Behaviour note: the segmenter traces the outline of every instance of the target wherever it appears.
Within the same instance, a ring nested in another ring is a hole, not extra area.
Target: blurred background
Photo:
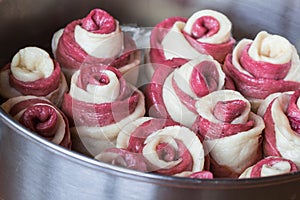
[[[45,0],[41,1],[37,0],[0,0],[0,66],[6,64],[18,50],[26,46],[38,46],[47,50],[50,50],[51,39],[54,32],[63,27],[71,21],[83,17],[88,14],[90,10],[97,7],[106,10],[123,24],[127,24],[148,27],[152,27],[159,22],[168,17],[177,16],[189,17],[198,10],[208,8],[220,11],[227,15],[233,24],[233,36],[238,40],[245,37],[252,38],[261,30],[266,30],[274,34],[278,34],[285,37],[300,50],[300,0],[267,0],[263,1],[253,0],[156,0],[74,0]]]

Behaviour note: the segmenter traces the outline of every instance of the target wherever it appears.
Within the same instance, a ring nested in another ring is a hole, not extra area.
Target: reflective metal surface
[[[19,126],[0,109],[0,199],[11,200],[28,199],[32,200],[49,199],[57,200],[76,199],[164,199],[210,199],[258,199],[287,199],[292,200],[300,198],[300,173],[259,179],[243,180],[218,179],[214,180],[196,180],[147,174],[129,170],[101,163],[62,148],[43,140]],[[205,8],[215,9],[223,12],[232,20],[234,27],[233,34],[237,39],[255,36],[257,32],[263,29],[287,37],[300,50],[300,11],[300,0],[289,0],[285,1],[275,0],[258,1],[252,0],[227,1],[217,0],[106,0],[99,1],[93,0],[88,1],[78,0],[69,1],[65,0],[45,0],[41,1],[27,0],[0,0],[0,65],[7,63],[18,49],[30,45],[37,45],[50,51],[50,43],[52,35],[57,29],[74,19],[84,17],[92,8],[99,7],[105,9],[118,19],[123,24],[133,24],[150,27],[167,17],[178,15],[187,17],[197,10]]]
[[[197,199],[288,199],[297,199],[299,196],[300,174],[286,175],[276,177],[264,178],[256,180],[228,180],[224,179],[218,180],[197,180],[181,178],[174,178],[166,176],[160,176],[152,174],[146,174],[109,165],[82,156],[52,144],[32,134],[16,124],[1,112],[2,126],[0,146],[0,162],[1,166],[0,177],[0,198],[5,199],[49,199],[53,200],[62,199],[150,199],[183,199],[188,195],[190,200]]]
[[[300,11],[300,1],[294,0],[267,0],[263,1],[253,0],[183,0],[102,0],[92,0],[88,1],[78,0],[72,0],[72,2],[65,0],[45,0],[41,1],[31,0],[0,0],[0,17],[1,21],[0,26],[0,64],[2,65],[8,61],[16,51],[25,46],[30,45],[37,45],[44,48],[49,49],[52,35],[59,28],[63,27],[72,20],[83,17],[93,8],[97,7],[105,9],[118,19],[121,24],[135,24],[141,26],[152,26],[169,16],[181,16],[188,17],[195,11],[206,8],[215,9],[225,13],[233,23],[233,36],[239,40],[244,37],[252,38],[262,29],[287,37],[299,50],[300,48],[300,39],[298,35],[300,28]]]

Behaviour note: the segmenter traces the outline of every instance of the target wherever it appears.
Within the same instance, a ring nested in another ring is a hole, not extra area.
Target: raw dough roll
[[[119,69],[123,74],[127,74],[129,81],[133,84],[135,84],[137,80],[138,71],[138,66],[140,63],[140,52],[136,47],[135,43],[129,34],[123,32],[118,21],[105,11],[100,9],[93,9],[86,17],[71,22],[63,29],[61,29],[54,34],[52,41],[52,50],[55,57],[60,63],[69,83],[73,73],[84,65],[89,65],[93,66],[102,65],[111,65]]]
[[[300,168],[300,137],[299,122],[300,124],[299,116],[300,118],[299,102],[300,90],[296,90],[296,91],[292,93],[288,92],[279,94],[271,101],[266,110],[263,116],[266,126],[264,133],[264,154],[267,156],[279,156],[290,160],[294,162]]]
[[[22,49],[13,57],[12,61],[0,70],[0,94],[4,99],[8,99],[14,97],[28,95],[32,95],[36,96],[45,97],[55,104],[55,105],[60,106],[62,99],[63,95],[68,89],[64,74],[61,71],[59,63],[52,59],[48,53],[42,49],[35,47],[27,47]]]
[[[235,83],[237,90],[241,92],[246,98],[250,100],[253,105],[253,110],[256,110],[259,106],[262,100],[271,94],[278,92],[283,92],[297,90],[300,86],[300,63],[298,54],[296,49],[288,40],[281,36],[270,34],[265,31],[261,31],[257,35],[254,40],[246,39],[241,40],[234,49],[233,53],[227,56],[224,66],[225,73],[229,75]]]
[[[122,127],[136,118],[144,116],[145,112],[144,96],[140,91],[130,84],[126,82],[121,73],[115,68],[111,66],[93,67],[88,67],[82,68],[73,74],[70,87],[70,92],[65,94],[62,106],[62,109],[70,119],[72,123],[71,128],[74,138],[73,146],[76,151],[94,156],[108,148],[114,147],[117,136]]]
[[[202,144],[196,134],[188,128],[181,126],[169,120],[145,117],[136,120],[125,126],[119,134],[116,145],[119,148],[126,149],[132,152],[141,154],[147,161],[149,171],[156,173],[168,175],[173,175],[184,172],[198,172],[203,170],[205,161],[204,154],[204,150]]]
[[[21,124],[28,129],[33,132],[47,140],[64,147],[70,149],[71,147],[71,139],[68,120],[64,113],[50,101],[43,97],[29,96],[17,96],[9,99],[1,105],[5,112],[6,112],[10,115]]]
[[[251,107],[249,101],[240,94],[239,92],[231,90],[219,90],[211,93],[197,101],[196,106],[199,115],[193,126],[193,130],[202,138],[205,149],[210,154],[211,162],[211,171],[215,177],[237,177],[248,167],[252,165],[262,158],[262,154],[261,141],[262,137],[261,135],[264,128],[264,122],[261,117],[251,112]]]
[[[291,161],[287,159],[280,157],[269,156],[261,160],[252,166],[246,169],[239,177],[240,179],[243,178],[256,178],[270,176],[274,176],[288,173],[297,172],[298,170],[297,166]]]

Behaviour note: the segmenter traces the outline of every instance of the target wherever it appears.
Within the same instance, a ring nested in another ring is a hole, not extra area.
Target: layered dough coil
[[[252,166],[246,169],[239,177],[240,179],[245,178],[257,178],[262,177],[273,176],[290,173],[297,172],[298,170],[296,164],[289,160],[281,157],[271,156],[267,156],[269,157],[264,158]]]
[[[60,106],[62,99],[63,95],[68,89],[65,77],[61,70],[59,63],[52,59],[48,53],[42,49],[37,47],[27,47],[22,49],[21,49],[13,56],[12,61],[5,66],[0,70],[0,94],[2,98],[7,99],[14,97],[28,95],[32,95],[36,96],[45,97],[55,104],[55,105]]]
[[[300,105],[299,101],[300,91],[296,90],[295,92],[288,92],[275,94],[264,100],[270,103],[263,103],[259,109],[261,111],[260,114],[262,114],[266,125],[264,132],[264,154],[267,156],[277,156],[282,157],[288,159],[292,161],[296,164],[299,169],[300,165],[300,132],[299,128],[300,120]],[[263,106],[265,108],[261,108]]]
[[[117,148],[143,157],[144,162],[147,166],[147,171],[160,174],[171,175],[179,174],[184,172],[189,173],[194,173],[203,171],[205,159],[204,158],[204,152],[202,144],[196,134],[189,129],[174,122],[169,120],[146,117],[141,117],[127,124],[120,132],[117,139],[116,146]],[[103,157],[100,153],[96,158]],[[134,162],[138,164],[142,162]],[[110,152],[112,150],[106,150]]]
[[[261,142],[262,136],[262,132],[265,126],[263,119],[259,116],[251,112],[251,107],[249,101],[240,94],[239,92],[231,90],[219,90],[211,93],[197,101],[196,106],[198,114],[199,114],[193,126],[193,130],[198,134],[203,141],[204,146],[211,159],[211,171],[215,177],[237,177],[247,168],[261,159],[262,155]]]
[[[70,91],[65,95],[63,100],[62,109],[71,120],[71,130],[74,136],[73,145],[74,149],[83,153],[94,156],[106,149],[115,145],[115,141],[119,132],[124,125],[137,118],[145,115],[144,95],[137,89],[126,81],[120,72],[115,68],[111,66],[93,67],[88,67],[82,68],[73,74],[70,85]]]
[[[66,75],[68,81],[69,81],[73,73],[83,65],[90,65],[97,66],[98,64],[111,65],[119,69],[123,74],[127,74],[128,80],[135,84],[138,73],[138,66],[140,63],[140,51],[136,50],[136,45],[130,35],[123,32],[118,21],[105,11],[100,9],[93,9],[86,17],[70,22],[65,28],[58,31],[54,34],[52,41],[52,50],[56,58],[61,64],[63,70]]]
[[[154,74],[151,81],[146,88],[147,106],[149,116],[161,118],[167,118],[175,121],[188,127],[191,127],[198,115],[195,105],[196,101],[201,98],[214,91],[230,87],[223,71],[219,63],[210,56],[202,55],[195,59],[194,59],[175,69],[171,68],[158,68]]]
[[[265,31],[260,31],[253,40],[247,39],[242,39],[234,49],[233,53],[227,56],[224,66],[224,71],[232,78],[236,85],[238,91],[239,91],[253,103],[254,109],[257,109],[262,100],[272,93],[297,90],[300,86],[300,63],[296,48],[286,39],[282,36],[270,34]]]
[[[200,10],[188,18],[176,17],[168,18],[157,24],[153,29],[150,36],[150,62],[153,66],[147,70],[148,76],[151,77],[153,73],[152,67],[156,68],[161,66],[176,67],[203,54],[211,55],[216,60],[222,64],[227,54],[232,52],[235,42],[231,35],[232,27],[231,21],[223,14],[217,11],[211,10]]]
[[[64,113],[50,101],[43,97],[29,96],[22,96],[14,97],[9,99],[0,106],[3,110],[26,128],[36,134],[51,142],[69,149],[71,148],[71,139],[68,120]]]

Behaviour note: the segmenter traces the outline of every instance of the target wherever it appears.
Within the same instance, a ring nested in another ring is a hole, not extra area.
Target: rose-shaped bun
[[[269,156],[261,160],[254,165],[246,169],[239,177],[240,179],[243,178],[257,178],[261,177],[272,176],[290,173],[295,172],[299,171],[298,170],[297,166],[291,161],[287,159],[280,157]]]
[[[149,116],[172,119],[173,120],[188,127],[191,127],[198,115],[195,105],[196,101],[206,95],[214,91],[224,89],[225,85],[225,75],[219,63],[207,55],[202,55],[195,59],[194,59],[175,69],[165,68],[158,68],[153,76],[152,81],[148,85],[145,91]]]
[[[41,97],[31,96],[22,96],[14,97],[9,99],[1,105],[4,111],[14,118],[14,119],[20,123],[26,128],[49,141],[69,149],[71,148],[71,139],[68,120],[64,113],[51,102],[45,98]]]
[[[267,156],[279,156],[290,160],[294,162],[300,168],[300,131],[299,127],[300,121],[300,112],[299,108],[300,106],[299,102],[300,90],[296,90],[296,91],[292,93],[288,92],[280,94],[271,101],[263,115],[266,126],[264,132],[264,154]]]
[[[145,114],[144,95],[133,86],[127,83],[120,72],[115,68],[111,66],[98,66],[94,67],[88,66],[89,67],[82,68],[73,74],[70,85],[70,92],[65,95],[63,100],[62,109],[71,120],[71,128],[74,138],[73,146],[76,151],[92,155],[93,156],[97,155],[104,150],[108,148],[113,147],[118,134],[123,126],[133,120],[144,115]]]
[[[273,93],[297,90],[300,86],[300,63],[296,48],[286,39],[282,36],[269,34],[265,30],[257,34],[254,40],[246,39],[241,40],[234,49],[233,53],[227,56],[224,66],[224,71],[232,78],[236,85],[238,91],[240,91],[246,98],[250,100],[253,105],[254,110],[258,108],[262,100]]]
[[[168,175],[174,175],[185,171],[192,172],[198,172],[203,170],[204,164],[204,152],[202,144],[196,134],[188,128],[181,126],[169,120],[146,117],[142,117],[128,124],[121,130],[117,139],[116,147],[124,149],[136,153],[140,153],[147,160],[148,168],[151,172]]]
[[[82,19],[76,20],[68,24],[65,28],[58,31],[54,34],[52,41],[52,50],[55,57],[61,65],[63,71],[66,75],[68,82],[70,79],[72,74],[81,67],[82,64],[96,66],[99,64],[111,65],[119,69],[124,74],[130,74],[128,77],[129,81],[134,84],[137,80],[138,70],[138,66],[140,62],[140,52],[136,48],[136,44],[128,34],[122,32],[121,28],[118,21],[105,11],[100,9],[93,9],[87,16]]]
[[[120,166],[126,168],[139,171],[146,172],[148,171],[147,166],[147,164],[145,158],[140,154],[131,152],[125,149],[117,148],[110,148],[108,149],[94,157],[98,160],[100,161],[114,165]]]
[[[8,99],[14,97],[26,95],[32,95],[36,96],[45,97],[58,106],[60,106],[63,95],[68,89],[68,87],[64,76],[61,70],[59,63],[52,59],[46,51],[37,47],[25,47],[27,48],[20,49],[19,52],[15,54],[10,64],[9,63],[0,70],[0,94],[4,99]]]
[[[211,171],[215,177],[237,177],[248,167],[260,160],[262,155],[261,142],[261,135],[264,128],[264,122],[261,117],[251,112],[251,107],[249,101],[240,94],[239,92],[231,90],[219,90],[211,93],[197,101],[196,105],[197,111],[199,115],[196,120],[193,126],[193,130],[202,138],[204,147],[210,155],[211,161]]]
[[[211,55],[216,60],[222,64],[225,59],[226,55],[232,52],[235,42],[231,35],[232,27],[231,21],[223,14],[217,11],[211,10],[200,10],[192,15],[190,18],[174,17],[168,18],[157,24],[153,29],[150,36],[150,53],[149,51],[150,58],[149,60],[153,67],[147,67],[148,76],[151,77],[155,68],[161,66],[176,67],[203,54]]]

